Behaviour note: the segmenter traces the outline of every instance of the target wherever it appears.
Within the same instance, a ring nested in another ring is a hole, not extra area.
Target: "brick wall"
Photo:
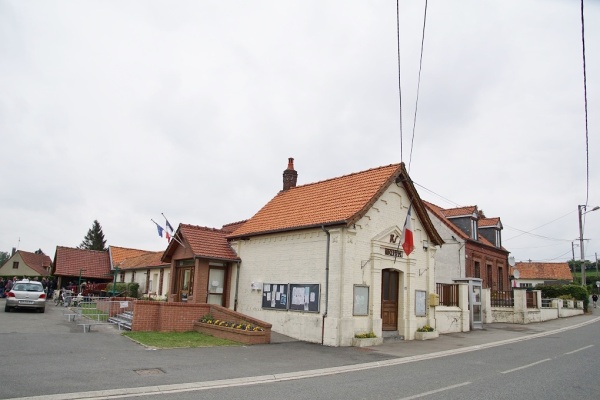
[[[194,330],[194,322],[197,322],[204,315],[211,314],[214,318],[230,322],[240,323],[244,322],[259,326],[268,331],[270,337],[271,324],[226,308],[220,306],[208,304],[202,304],[147,301],[137,300],[134,306],[134,317],[132,327],[132,331],[161,331],[184,332]]]

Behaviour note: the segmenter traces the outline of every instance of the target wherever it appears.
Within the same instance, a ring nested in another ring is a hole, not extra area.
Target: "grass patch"
[[[213,336],[194,331],[187,332],[125,332],[122,334],[146,346],[158,348],[191,348],[204,347],[227,346],[240,346],[241,343],[225,339],[218,338]]]

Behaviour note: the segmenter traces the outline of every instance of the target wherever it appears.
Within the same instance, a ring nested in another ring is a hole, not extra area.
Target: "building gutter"
[[[236,278],[236,282],[234,300],[234,311],[237,311],[238,299],[239,280],[240,268],[240,261],[237,262]]]
[[[324,339],[325,319],[327,316],[328,311],[329,277],[329,265],[330,243],[330,234],[323,224],[321,228],[326,234],[327,238],[326,249],[326,259],[325,290],[325,308],[324,313],[322,317],[322,335],[321,344],[324,345]]]

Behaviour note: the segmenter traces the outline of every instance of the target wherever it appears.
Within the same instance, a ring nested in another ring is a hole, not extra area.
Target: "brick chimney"
[[[291,188],[296,187],[298,173],[294,169],[293,163],[294,159],[292,158],[288,158],[288,165],[287,169],[283,173],[283,191],[287,191]]]

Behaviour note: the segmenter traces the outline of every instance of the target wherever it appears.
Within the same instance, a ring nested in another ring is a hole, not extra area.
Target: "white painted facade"
[[[123,270],[123,278],[122,282],[129,283],[138,283],[139,286],[138,295],[143,298],[151,298],[157,300],[166,300],[167,298],[170,281],[170,269],[163,267],[161,268],[155,268],[128,270]],[[160,273],[161,269],[164,269],[162,292],[159,291]],[[150,274],[150,287],[147,293],[146,289],[146,273]]]
[[[428,214],[433,225],[443,239],[445,243],[437,250],[436,255],[435,282],[451,284],[456,279],[464,279],[466,274],[465,240],[457,235],[434,214],[427,210]]]
[[[426,250],[422,241],[429,241],[421,222],[413,212],[413,225],[415,249],[410,255],[396,258],[385,254],[386,249],[397,250],[399,241],[392,242],[391,236],[400,237],[409,206],[409,200],[404,189],[393,183],[357,223],[349,227],[327,227],[330,235],[329,260],[329,271],[327,280],[327,234],[323,229],[317,228],[261,235],[231,242],[233,248],[242,260],[239,272],[239,283],[233,275],[231,287],[237,287],[238,304],[237,311],[270,323],[274,331],[302,340],[333,346],[351,346],[354,335],[373,331],[377,337],[382,337],[381,294],[382,270],[387,269],[399,271],[398,320],[398,334],[406,339],[414,339],[416,329],[424,325],[435,326],[434,309],[429,307],[429,293],[435,293],[434,256],[437,250],[430,245]],[[267,309],[262,308],[262,287],[264,283],[275,284],[320,284],[320,304],[318,313]],[[353,316],[354,285],[365,285],[369,287],[368,316]],[[426,292],[425,316],[416,317],[416,291]],[[234,304],[236,290],[232,290],[230,304]]]

